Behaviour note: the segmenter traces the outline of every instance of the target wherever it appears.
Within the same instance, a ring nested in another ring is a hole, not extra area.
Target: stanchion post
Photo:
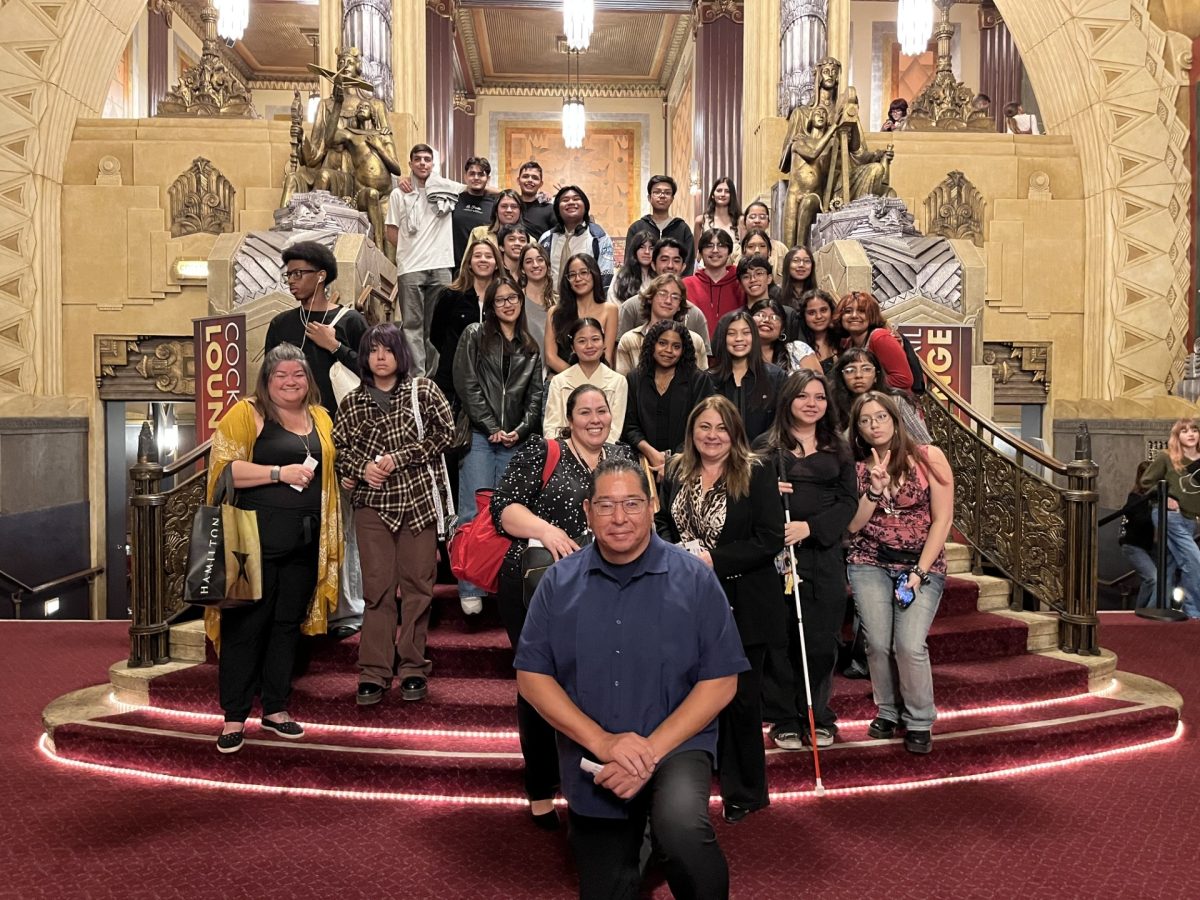
[[[129,667],[140,667],[165,662],[169,659],[169,630],[165,620],[165,596],[163,532],[163,514],[166,497],[160,490],[163,474],[154,435],[148,422],[144,422],[139,437],[138,462],[129,470],[134,492],[130,500],[131,566],[131,610]]]

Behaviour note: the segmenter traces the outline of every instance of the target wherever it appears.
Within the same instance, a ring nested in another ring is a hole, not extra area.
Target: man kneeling
[[[595,542],[550,567],[532,599],[515,658],[519,691],[557,731],[561,784],[569,805],[570,839],[581,881],[580,898],[636,898],[639,882],[638,859],[648,816],[656,844],[663,853],[668,883],[676,898],[728,898],[728,869],[708,816],[708,800],[717,742],[716,716],[735,694],[738,673],[749,668],[728,603],[715,575],[704,563],[653,535],[647,480],[637,464],[613,457],[595,467],[585,511]]]

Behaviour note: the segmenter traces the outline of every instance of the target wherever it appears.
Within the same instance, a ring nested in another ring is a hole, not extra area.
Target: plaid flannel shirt
[[[347,395],[340,407],[333,431],[338,477],[358,479],[350,497],[354,508],[368,507],[374,510],[394,533],[406,525],[413,534],[438,523],[433,491],[439,492],[444,509],[450,507],[442,475],[440,456],[451,443],[454,432],[454,419],[447,398],[431,379],[417,377],[417,402],[424,428],[424,440],[418,440],[418,431],[412,403],[412,379],[403,379],[392,389],[390,408],[382,411],[364,384]],[[397,466],[380,488],[371,488],[364,479],[366,465],[381,454],[392,454]]]

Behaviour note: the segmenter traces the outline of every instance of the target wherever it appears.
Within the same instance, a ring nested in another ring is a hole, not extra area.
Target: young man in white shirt
[[[392,191],[385,225],[388,239],[395,244],[402,326],[412,354],[414,374],[429,374],[437,369],[437,351],[429,341],[429,328],[437,299],[444,287],[450,283],[450,270],[454,263],[452,212],[466,185],[443,178],[434,172],[432,148],[425,144],[416,144],[410,152],[411,178],[401,179],[400,187]]]

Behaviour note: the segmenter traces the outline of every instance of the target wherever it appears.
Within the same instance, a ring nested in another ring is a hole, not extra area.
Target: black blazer
[[[752,443],[770,428],[775,414],[776,399],[786,377],[782,369],[770,363],[764,363],[762,368],[763,376],[760,383],[751,370],[745,374],[740,392],[731,377],[721,378],[710,372],[717,393],[730,400],[737,408],[743,420],[748,441]]]
[[[775,568],[774,558],[783,548],[784,514],[775,474],[768,465],[756,461],[752,468],[750,491],[748,495],[728,502],[726,520],[716,547],[711,550],[714,569],[730,602],[743,645],[787,645],[787,608],[784,600],[782,580]],[[656,530],[663,539],[673,543],[680,543],[680,532],[670,509],[681,487],[673,467],[664,479],[660,491],[660,509],[655,518]]]
[[[652,376],[647,378],[637,369],[626,374],[629,387],[623,441],[637,452],[639,441],[646,440],[655,450],[678,452],[682,447],[688,417],[695,406],[714,391],[711,380],[704,371],[694,370],[688,380],[677,372],[665,394],[659,395]],[[659,415],[660,406],[665,406],[665,415]]]

